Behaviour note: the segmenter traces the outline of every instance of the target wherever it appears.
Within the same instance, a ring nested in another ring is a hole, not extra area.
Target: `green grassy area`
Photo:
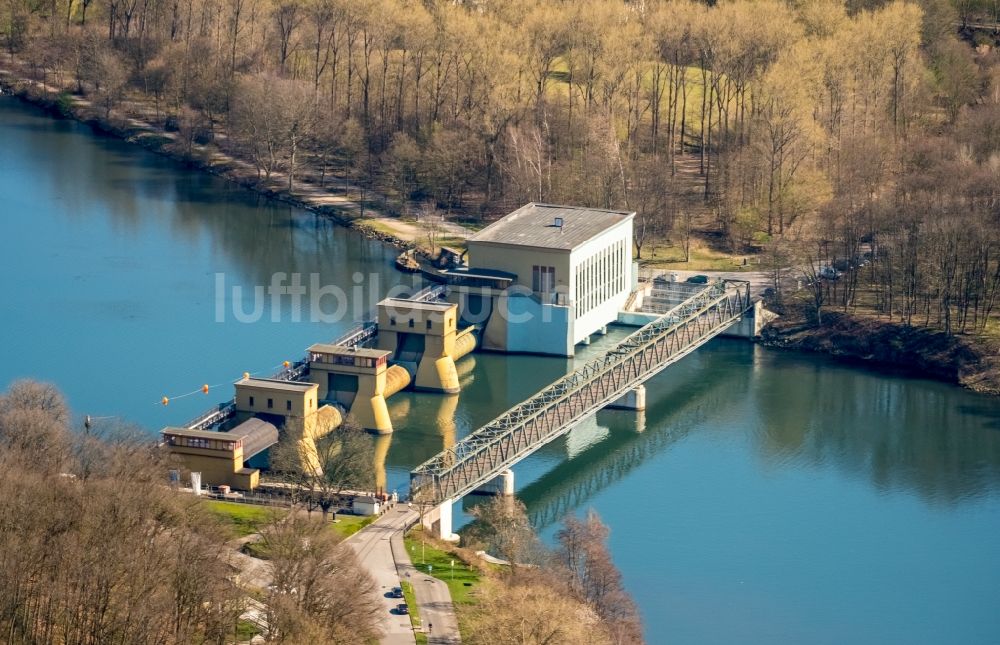
[[[435,244],[438,246],[446,246],[461,251],[466,249],[466,240],[463,238],[445,235],[435,239]]]
[[[713,250],[707,247],[700,241],[692,240],[689,260],[685,263],[683,248],[656,240],[643,245],[642,257],[639,261],[642,267],[697,271],[725,271],[760,270],[754,255],[750,254],[734,255]],[[743,258],[747,258],[748,264],[743,266]]]
[[[235,537],[243,537],[257,532],[265,525],[283,516],[287,511],[271,507],[267,507],[213,500],[207,500],[203,502],[207,510],[232,532]]]
[[[384,222],[372,220],[365,220],[364,226],[378,232],[396,237],[405,238],[405,235],[394,227]]]
[[[356,533],[377,519],[378,515],[366,516],[362,516],[342,514],[337,514],[336,519],[331,525],[331,528],[342,537],[346,538]]]
[[[241,619],[237,622],[235,633],[236,640],[242,642],[250,640],[260,632],[256,625],[249,621]]]
[[[427,643],[427,635],[422,631],[422,624],[412,584],[404,580],[401,583],[405,601],[408,607],[409,614],[417,645],[422,645]]]
[[[422,546],[420,528],[412,530],[406,537],[405,542],[412,562],[416,568],[422,572],[427,573],[428,569],[427,565],[431,565],[430,575],[445,582],[448,586],[454,603],[459,604],[471,604],[475,602],[473,594],[480,580],[480,575],[478,571],[468,565],[454,554],[433,546],[428,542]],[[450,562],[454,562],[453,568]]]
[[[701,136],[701,113],[704,90],[704,81],[701,68],[694,66],[686,66],[684,75],[687,85],[685,114],[686,140],[689,144],[698,141]],[[565,103],[569,79],[567,63],[563,57],[557,57],[553,62],[546,84],[546,92],[554,102]],[[655,63],[650,61],[642,64],[642,88],[646,93],[652,89]],[[665,68],[661,80],[663,91],[660,103],[662,111],[667,109],[669,99],[667,87],[670,81]],[[580,101],[580,88],[574,87],[575,100]],[[732,112],[736,100],[734,96],[730,101],[730,112]],[[714,75],[709,73],[707,79],[710,86],[714,80]],[[620,135],[624,135],[623,125],[619,124]]]

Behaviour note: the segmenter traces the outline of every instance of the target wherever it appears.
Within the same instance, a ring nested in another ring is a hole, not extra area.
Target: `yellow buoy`
[[[161,399],[161,404],[165,406],[169,403],[169,398],[165,396]]]
[[[290,366],[290,362],[286,360],[286,361],[283,362],[283,366],[286,368],[288,368]]]
[[[204,384],[201,389],[203,393],[208,394],[210,388],[208,384]]]
[[[243,375],[243,379],[249,379],[250,375],[249,372],[244,372]]]

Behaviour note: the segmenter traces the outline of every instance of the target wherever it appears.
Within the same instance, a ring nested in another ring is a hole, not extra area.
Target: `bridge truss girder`
[[[631,335],[601,356],[588,362],[419,466],[411,472],[411,497],[415,502],[434,504],[464,496],[552,440],[570,430],[575,424],[614,401],[723,331],[740,318],[751,306],[749,283],[725,281],[708,286]]]

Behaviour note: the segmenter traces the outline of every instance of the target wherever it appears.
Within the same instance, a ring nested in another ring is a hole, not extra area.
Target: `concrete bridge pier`
[[[757,299],[749,312],[736,322],[728,329],[721,333],[720,336],[727,337],[736,337],[751,340],[759,337],[763,328],[769,323],[779,316],[763,307],[763,302]]]
[[[437,506],[423,512],[421,519],[423,528],[440,539],[452,542],[458,542],[460,538],[458,535],[453,533],[453,507],[454,499],[447,499]]]
[[[495,478],[487,482],[473,491],[474,494],[501,496],[514,496],[514,475],[512,470],[507,469]]]
[[[609,409],[615,409],[639,411],[644,411],[646,407],[646,391],[644,385],[640,385],[628,391],[628,392],[624,395],[606,407]]]

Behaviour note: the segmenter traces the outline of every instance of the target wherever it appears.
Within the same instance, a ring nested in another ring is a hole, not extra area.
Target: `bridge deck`
[[[599,409],[606,406],[723,331],[742,316],[752,304],[748,283],[729,281],[706,286],[599,357],[552,384],[416,468],[411,474],[411,498],[422,503],[437,503],[461,497],[487,482]]]

